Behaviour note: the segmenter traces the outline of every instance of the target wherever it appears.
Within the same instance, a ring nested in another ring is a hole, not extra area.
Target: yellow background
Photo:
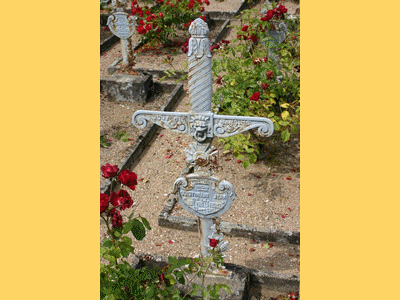
[[[99,299],[99,221],[98,217],[99,165],[99,69],[98,0],[85,1],[9,1],[2,3],[2,23],[0,55],[1,67],[1,191],[1,299]],[[301,5],[302,114],[301,149],[301,294],[303,300],[326,299],[396,299],[399,263],[397,242],[398,238],[399,191],[398,102],[399,70],[398,21],[399,4],[395,1],[304,1]]]

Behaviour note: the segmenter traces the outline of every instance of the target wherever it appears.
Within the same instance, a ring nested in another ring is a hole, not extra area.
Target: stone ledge
[[[258,239],[265,241],[277,242],[282,243],[300,245],[300,232],[285,231],[271,227],[272,228],[266,228],[254,226],[243,225],[226,222],[221,222],[221,229],[224,234],[228,236],[239,237],[246,237],[253,236]],[[194,232],[198,231],[197,219],[193,218],[178,216],[171,216],[171,212],[178,200],[175,194],[171,194],[159,216],[158,223],[159,226],[180,230],[186,230]]]
[[[135,142],[133,146],[129,147],[128,153],[127,154],[118,165],[120,171],[124,169],[130,170],[134,163],[147,148],[147,146],[153,138],[160,127],[155,124],[149,124],[146,129],[142,132]],[[179,99],[183,92],[183,84],[165,83],[160,83],[154,82],[155,88],[157,89],[161,89],[166,92],[171,92],[170,96],[166,100],[164,105],[160,109],[160,111],[171,111]],[[100,189],[100,193],[110,193],[110,188],[111,182],[108,178],[107,181],[102,185]]]
[[[239,15],[241,11],[242,11],[247,8],[248,8],[248,0],[242,0],[240,5],[238,9],[235,11],[207,11],[209,14],[211,18],[224,19],[232,19]]]

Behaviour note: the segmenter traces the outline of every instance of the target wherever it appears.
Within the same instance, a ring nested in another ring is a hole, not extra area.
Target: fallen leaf
[[[289,256],[295,256],[293,254],[289,253]]]
[[[172,244],[173,242],[174,241],[170,240],[169,243]]]
[[[252,194],[250,193],[248,193],[248,196],[252,196]]]
[[[286,180],[291,180],[291,178],[290,177],[286,177]]]
[[[155,245],[157,246],[161,246],[163,244],[159,243],[157,244]]]
[[[141,178],[137,181],[143,181],[144,179],[145,178]]]
[[[272,174],[272,176],[276,176],[276,174]]]
[[[283,213],[282,216],[282,218],[285,218],[286,217]]]
[[[273,243],[269,243],[268,245],[269,247],[273,247],[274,246]]]
[[[261,178],[261,176],[256,176],[256,178]]]
[[[237,163],[242,163],[242,160],[237,160]]]
[[[291,171],[296,172],[296,169],[292,168],[291,167]]]
[[[254,252],[256,250],[254,248],[250,248],[250,252]]]

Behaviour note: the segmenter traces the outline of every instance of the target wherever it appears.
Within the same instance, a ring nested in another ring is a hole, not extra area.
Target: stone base
[[[136,76],[130,75],[120,74],[122,75],[114,75],[108,78],[101,79],[100,86],[100,90],[107,93],[108,100],[112,101],[116,101],[135,102],[143,103],[147,102],[152,93],[153,86],[153,82],[152,75],[149,74]]]

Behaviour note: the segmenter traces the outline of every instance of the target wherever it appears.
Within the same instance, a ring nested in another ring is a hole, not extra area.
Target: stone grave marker
[[[229,245],[228,241],[224,241],[224,237],[220,229],[220,216],[231,207],[236,197],[233,185],[225,180],[221,180],[212,173],[213,168],[217,163],[219,152],[210,145],[214,137],[227,137],[257,128],[260,135],[271,136],[274,130],[273,122],[267,118],[219,115],[211,113],[212,87],[212,78],[210,44],[208,39],[209,29],[207,25],[202,19],[198,18],[190,25],[189,30],[191,37],[189,41],[189,96],[192,106],[191,112],[187,113],[179,112],[168,112],[139,110],[135,112],[132,118],[133,124],[139,128],[145,128],[148,122],[152,122],[169,130],[183,134],[187,134],[193,137],[193,142],[186,150],[187,172],[176,180],[173,187],[173,193],[178,193],[180,205],[193,214],[197,216],[201,238],[201,252],[203,257],[211,255],[207,252],[210,248],[210,239],[217,239],[218,247],[223,251],[227,250]],[[226,270],[219,270],[219,275],[226,275]]]
[[[122,6],[126,0],[119,0],[120,5],[113,0],[112,5],[115,10],[113,14],[108,17],[107,24],[110,29],[112,33],[121,39],[122,50],[123,64],[127,65],[128,61],[128,40],[133,34],[135,30],[135,25],[136,17],[130,16],[124,12]]]

